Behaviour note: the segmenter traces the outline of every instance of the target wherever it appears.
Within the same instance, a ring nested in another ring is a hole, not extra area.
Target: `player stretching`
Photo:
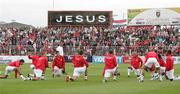
[[[113,74],[113,79],[116,80],[116,74],[115,73],[118,67],[117,60],[116,61],[116,57],[117,56],[113,55],[113,51],[111,50],[109,50],[109,53],[105,55],[104,61],[105,65],[103,74],[104,76],[103,82],[107,82],[109,79],[111,74],[112,76]]]
[[[166,60],[166,76],[168,80],[173,81],[174,77],[174,61],[172,57],[171,52],[172,51],[168,50]]]
[[[32,64],[31,62],[30,67],[32,70],[33,71],[32,74],[28,74],[32,76],[34,75],[35,64],[37,63],[39,56],[37,55],[31,55],[33,56],[29,55],[28,54],[28,58],[32,60]]]
[[[0,76],[0,78],[7,78],[10,72],[15,71],[15,78],[17,78],[18,73],[22,79],[25,80],[25,77],[21,74],[20,70],[20,66],[24,64],[24,60],[22,59],[12,62],[9,63],[5,70],[5,74]]]
[[[33,80],[34,81],[41,80],[45,79],[43,77],[43,73],[44,75],[45,73],[46,68],[48,68],[48,60],[46,56],[43,56],[45,55],[41,53],[40,52],[39,57],[35,65],[35,69],[34,70],[35,76],[33,78],[29,77],[28,80]]]
[[[161,79],[165,74],[165,63],[161,55],[159,54],[158,53],[160,67],[160,73],[153,73],[151,80],[155,80],[159,78],[159,75]],[[155,69],[155,66],[154,65],[151,67]]]
[[[63,56],[59,54],[61,53],[57,52],[57,54],[54,58],[52,62],[52,66],[53,78],[56,76],[60,76],[65,73],[65,60]]]
[[[171,81],[176,80],[180,80],[180,77],[178,76],[174,76],[174,60],[173,59],[171,50],[168,50],[166,60],[166,78]]]
[[[141,76],[140,77],[140,82],[143,82],[144,80],[144,75],[145,71],[149,72],[148,71],[152,66],[154,63],[155,67],[155,73],[159,73],[160,67],[159,63],[157,62],[159,61],[158,54],[156,52],[155,53],[151,47],[150,52],[147,53],[145,57],[145,63],[143,67]],[[159,75],[159,80],[162,81],[161,75],[160,77]]]
[[[71,77],[67,75],[66,80],[67,81],[69,81],[69,79],[72,81],[76,80],[80,75],[80,74],[85,73],[84,79],[87,80],[87,75],[88,77],[87,73],[87,69],[89,65],[87,61],[84,59],[82,55],[83,55],[83,51],[79,50],[81,51],[78,51],[78,54],[73,56],[72,61],[72,62],[74,66],[74,70],[72,79]]]
[[[141,69],[143,62],[141,58],[139,57],[138,56],[137,52],[135,52],[132,54],[132,58],[130,63],[131,65],[132,66],[128,67],[128,77],[130,77],[130,74],[133,70],[138,78],[139,77],[141,73]]]

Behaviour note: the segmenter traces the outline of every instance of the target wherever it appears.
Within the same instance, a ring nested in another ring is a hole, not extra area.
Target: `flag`
[[[126,19],[121,19],[123,20],[113,20],[113,23],[125,23],[126,21]]]

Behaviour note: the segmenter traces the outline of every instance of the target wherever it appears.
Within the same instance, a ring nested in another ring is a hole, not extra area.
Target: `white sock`
[[[70,75],[69,78],[72,78]]]
[[[84,79],[88,79],[88,76],[84,76]]]
[[[156,77],[160,75],[158,73],[154,73],[153,76]]]
[[[130,75],[131,71],[131,69],[126,70],[128,71],[128,77]]]
[[[28,77],[27,80],[32,80],[32,78],[30,77]]]
[[[137,71],[137,75],[141,75],[141,70],[139,68]]]
[[[22,79],[25,78],[23,75],[20,75],[20,76]]]
[[[34,74],[30,74],[28,75],[34,77]]]
[[[162,81],[163,79],[162,80],[162,75],[159,75],[159,80]]]
[[[144,76],[142,75],[140,75],[140,80],[144,80]]]
[[[26,80],[26,79],[27,78],[22,75],[20,75],[21,79]]]
[[[113,80],[116,80],[116,76],[113,76]]]
[[[41,76],[41,79],[44,80],[45,78],[45,76]]]

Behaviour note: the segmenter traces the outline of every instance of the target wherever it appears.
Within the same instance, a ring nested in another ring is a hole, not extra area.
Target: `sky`
[[[12,22],[14,20],[17,22],[19,22],[35,26],[40,26],[42,27],[47,26],[47,14],[48,10],[60,10],[58,11],[65,10],[88,10],[113,11],[114,18],[116,19],[120,19],[127,18],[127,9],[146,8],[165,8],[180,7],[180,0],[0,0],[0,21],[8,22]],[[54,5],[53,3],[54,1]]]

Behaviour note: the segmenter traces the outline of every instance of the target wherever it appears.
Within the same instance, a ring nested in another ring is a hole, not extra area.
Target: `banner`
[[[70,56],[64,56],[65,60],[65,62],[67,62],[71,63],[72,61],[72,59],[73,55],[68,55]],[[84,56],[84,58],[85,58],[87,62],[91,63],[92,61],[92,56]]]
[[[131,57],[129,56],[123,56],[123,60],[122,58],[123,64],[126,63],[130,63],[131,59]]]
[[[180,25],[180,8],[153,8],[151,9],[129,9],[128,12],[128,24],[131,25]]]
[[[101,64],[104,63],[104,56],[93,56],[92,59],[93,63]],[[122,57],[120,56],[115,57],[117,58],[117,60],[118,64],[122,64]]]
[[[25,61],[25,63],[29,63],[33,62],[27,57],[29,56],[0,56],[0,63],[6,63],[4,64],[9,63],[11,63],[9,62],[15,61],[19,59],[24,59]],[[104,56],[84,56],[84,57],[89,63],[93,63],[102,64],[104,61]],[[118,56],[116,57],[117,59],[118,64],[130,63],[130,57],[128,56]],[[73,55],[68,55],[70,56],[64,56],[65,60],[65,62],[71,63],[73,61],[71,60]],[[180,64],[180,56],[173,56],[174,60],[174,64]],[[46,56],[48,57],[48,61],[51,62],[52,62],[53,58],[53,56]],[[140,56],[140,57],[143,61],[144,63],[145,61],[145,56]],[[163,56],[164,61],[166,61],[166,56]]]
[[[48,27],[57,26],[85,26],[89,25],[98,26],[112,26],[112,11],[48,11]]]
[[[174,56],[174,64],[180,64],[180,56],[176,56],[175,58]]]
[[[31,60],[27,57],[29,56],[0,56],[0,63],[6,63],[4,64],[9,63],[11,62],[14,61],[21,59],[24,59],[25,63],[31,63]]]
[[[72,62],[72,59],[73,55],[68,55],[70,56],[64,56],[65,62],[70,63]],[[92,61],[92,56],[84,56],[84,57],[87,61],[87,62],[91,63]],[[48,57],[48,61],[51,62],[53,61],[54,56],[46,56]]]

